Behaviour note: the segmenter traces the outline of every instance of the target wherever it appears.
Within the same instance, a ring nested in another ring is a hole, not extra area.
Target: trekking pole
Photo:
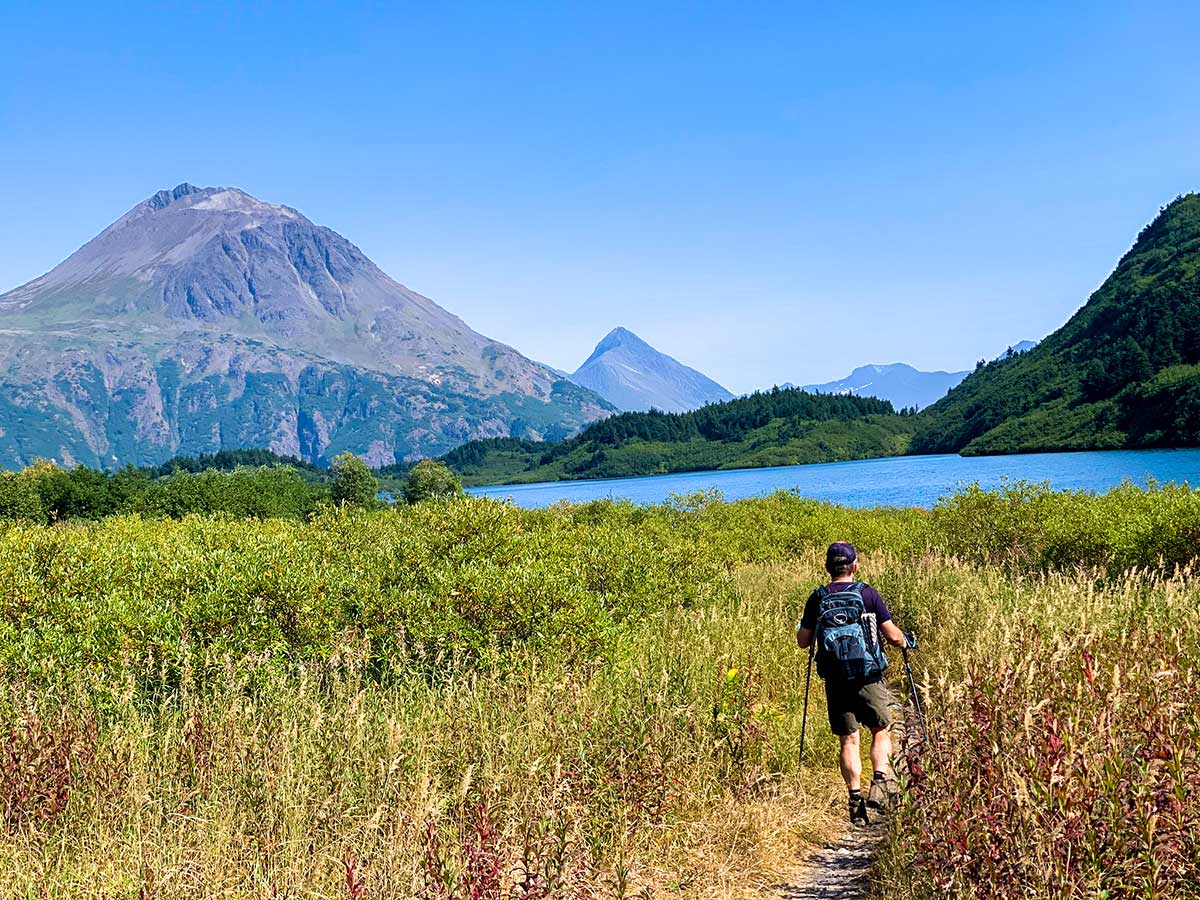
[[[803,756],[805,740],[807,714],[809,699],[809,691],[814,650],[813,645],[810,644],[809,649],[805,688],[804,710],[802,720],[802,729],[799,754],[799,761],[802,766],[803,763]]]
[[[929,738],[928,729],[918,690],[915,681],[912,668],[909,661],[908,647],[906,645],[902,650],[903,658],[908,680],[910,693],[922,730],[922,736],[925,743],[928,743]]]

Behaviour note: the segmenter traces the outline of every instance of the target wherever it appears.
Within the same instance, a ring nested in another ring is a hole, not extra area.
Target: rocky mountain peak
[[[607,342],[618,343],[635,342],[639,344],[646,344],[638,336],[629,330],[622,326],[618,326],[613,329],[609,333],[601,343]]]
[[[571,377],[574,382],[596,392],[622,410],[643,410],[654,408],[670,412],[681,412],[710,403],[729,399],[733,396],[724,388],[701,373],[682,364],[658,350],[624,327],[617,327],[608,333],[598,344],[590,356]]]
[[[177,212],[187,210],[206,212],[243,214],[255,217],[257,222],[272,216],[290,220],[303,219],[301,215],[291,207],[267,203],[236,187],[198,187],[185,182],[170,190],[161,190],[134,208],[116,224],[120,225],[139,218],[147,213]]]
[[[185,182],[170,190],[160,190],[146,201],[146,205],[155,210],[162,209],[185,197],[200,193],[211,192],[215,189],[202,189]]]
[[[659,353],[654,348],[628,329],[618,326],[611,331],[597,344],[592,353],[579,369],[582,369],[606,353],[620,349],[629,353],[640,354],[648,352],[654,354]]]
[[[904,363],[858,365],[846,378],[826,383],[802,385],[802,390],[813,393],[870,396],[891,401],[896,409],[928,406],[943,396],[966,376],[967,372],[922,371]]]

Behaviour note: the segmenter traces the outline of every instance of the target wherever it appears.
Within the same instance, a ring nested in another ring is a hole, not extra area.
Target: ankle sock
[[[849,789],[849,798],[852,800],[857,800],[861,798],[861,789]]]
[[[883,772],[878,770],[873,772],[873,780],[876,781],[883,782],[887,780],[887,775]]]

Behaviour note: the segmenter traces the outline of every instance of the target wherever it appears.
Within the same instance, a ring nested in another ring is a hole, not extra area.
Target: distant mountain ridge
[[[963,380],[970,372],[923,371],[904,363],[866,365],[855,368],[847,377],[836,381],[802,386],[802,390],[817,393],[850,394],[861,396],[872,396],[891,401],[896,409],[923,409],[945,396],[948,391]],[[1038,345],[1036,341],[1022,340],[1008,348],[997,359],[1027,351]],[[790,383],[780,387],[793,387]]]
[[[1182,195],[1162,210],[1143,230],[1106,280],[1064,325],[1027,352],[1001,358],[976,370],[940,401],[923,412],[912,445],[913,452],[983,454],[1052,450],[1195,446],[1200,443],[1200,194]]]
[[[857,367],[846,378],[822,384],[805,385],[800,389],[814,393],[837,394],[850,394],[860,396],[871,396],[889,400],[896,409],[923,408],[944,396],[948,390],[960,382],[969,373],[940,371],[924,372],[902,362],[882,365],[869,365]]]
[[[291,207],[266,203],[236,188],[200,188],[184,183],[141,202],[48,273],[0,297],[0,465],[20,466],[39,456],[94,466],[157,464],[171,457],[258,446],[315,462],[349,449],[376,465],[442,452],[472,438],[495,436],[563,437],[612,410],[603,400],[507,347],[478,333],[437,304],[393,281],[342,235],[313,223]]]
[[[686,412],[707,404],[732,399],[733,395],[710,378],[662,353],[625,328],[617,327],[602,339],[589,357],[571,377],[573,382],[595,392],[622,411],[646,411],[653,408],[666,412]]]

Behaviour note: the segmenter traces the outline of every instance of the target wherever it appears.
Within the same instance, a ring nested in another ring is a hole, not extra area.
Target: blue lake
[[[795,466],[686,473],[635,478],[557,482],[470,488],[472,494],[511,500],[521,507],[542,507],[561,501],[581,502],[603,498],[627,499],[644,505],[662,502],[672,495],[716,488],[729,500],[768,494],[778,490],[791,490],[808,497],[859,507],[885,505],[930,507],[940,497],[975,481],[988,488],[1009,481],[1049,482],[1056,489],[1104,491],[1127,479],[1143,485],[1149,479],[1200,486],[1200,449],[1025,454],[1008,456],[966,458],[955,455],[917,456]]]

